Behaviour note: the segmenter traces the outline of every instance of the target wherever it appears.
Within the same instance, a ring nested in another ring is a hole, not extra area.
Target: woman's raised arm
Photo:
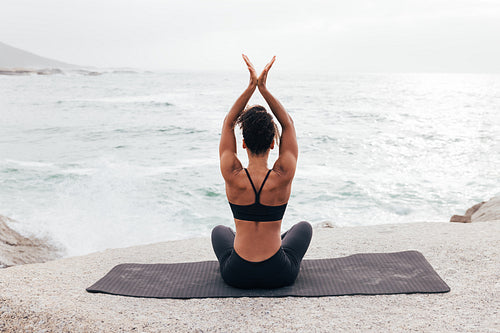
[[[282,128],[282,132],[279,149],[279,155],[278,159],[275,163],[273,169],[281,173],[287,179],[292,179],[295,172],[298,155],[298,147],[295,128],[292,118],[282,105],[269,91],[266,85],[267,75],[276,58],[277,57],[273,57],[270,63],[267,64],[258,79],[258,87],[261,94],[268,104],[271,110],[279,122]]]
[[[236,101],[225,118],[223,124],[219,148],[220,162],[220,166],[222,175],[227,182],[230,182],[232,177],[236,173],[234,172],[242,169],[242,165],[237,156],[237,148],[234,127],[238,118],[243,110],[244,110],[250,98],[254,92],[257,86],[257,77],[255,69],[247,57],[243,54],[243,58],[247,65],[250,73],[250,81],[248,86],[238,99]]]

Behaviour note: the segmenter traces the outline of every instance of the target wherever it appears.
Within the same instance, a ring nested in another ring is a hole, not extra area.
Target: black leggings
[[[251,262],[244,259],[239,256],[234,249],[234,243],[235,233],[231,228],[220,225],[215,227],[212,231],[212,245],[215,253],[220,264],[220,270],[223,280],[228,284],[235,287],[247,289],[252,288],[277,288],[293,284],[299,272],[301,261],[307,250],[312,236],[312,226],[306,221],[295,224],[290,230],[281,235],[282,245],[278,251],[271,257],[261,262]]]

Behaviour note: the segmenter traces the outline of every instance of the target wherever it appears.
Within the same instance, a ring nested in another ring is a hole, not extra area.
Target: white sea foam
[[[28,168],[51,168],[55,167],[54,163],[50,163],[33,161],[23,161],[11,159],[4,159],[4,163],[14,165],[19,167]]]
[[[148,95],[144,95],[140,96],[134,95],[109,96],[94,98],[70,98],[61,99],[57,102],[62,103],[66,103],[87,102],[109,104],[155,104],[159,105],[166,106],[174,105],[175,101],[185,99],[189,96],[185,93],[173,93],[169,94],[161,93],[163,94]]]
[[[89,175],[96,171],[94,170],[96,169],[88,168],[67,168],[69,169],[64,169],[59,172],[62,174],[66,174],[85,175]]]

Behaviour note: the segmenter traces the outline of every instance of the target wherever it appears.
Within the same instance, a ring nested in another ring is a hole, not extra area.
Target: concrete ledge
[[[129,331],[152,332],[184,332],[230,331],[249,332],[276,331],[430,331],[499,331],[500,286],[498,282],[500,262],[500,223],[492,222],[465,224],[421,222],[408,224],[316,229],[306,259],[336,257],[365,252],[389,252],[407,250],[417,250],[423,253],[435,269],[451,288],[451,293],[374,296],[354,296],[311,298],[259,298],[179,300],[134,298],[88,293],[84,290],[116,265],[127,262],[149,263],[215,260],[208,237],[181,241],[167,242],[121,249],[113,249],[80,257],[66,258],[45,263],[11,267],[0,270],[0,331],[35,331],[112,332]]]

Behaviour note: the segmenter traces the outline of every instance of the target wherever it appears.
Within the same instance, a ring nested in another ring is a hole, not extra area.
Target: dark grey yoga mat
[[[273,297],[296,296],[312,297],[350,295],[362,294],[367,295],[409,293],[441,293],[451,290],[437,274],[421,253],[416,251],[406,251],[394,253],[379,253],[357,254],[341,258],[309,260],[303,260],[298,278],[294,285],[275,289],[238,289],[225,284],[220,276],[218,262],[214,261],[168,264],[121,264],[116,266],[105,276],[86,290],[89,292],[98,292],[126,296],[160,298],[202,298],[225,297]]]

